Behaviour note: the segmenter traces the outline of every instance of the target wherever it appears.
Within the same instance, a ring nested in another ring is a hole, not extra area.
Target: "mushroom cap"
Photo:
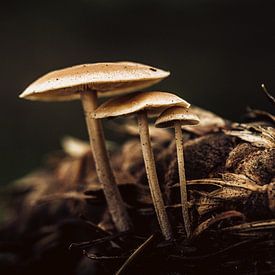
[[[41,77],[28,86],[25,90],[19,97],[32,100],[51,101],[61,101],[72,100],[80,98],[79,92],[86,90],[97,91],[99,96],[119,95],[145,88],[154,84],[169,76],[169,72],[146,65],[132,62],[122,61],[124,62],[103,63],[99,63],[78,65],[63,69],[53,71]]]
[[[179,121],[181,125],[195,125],[199,123],[200,121],[197,115],[193,114],[189,109],[181,107],[172,107],[168,109],[167,109],[163,112],[160,115],[157,119],[155,123],[155,126],[161,128],[165,128],[174,127],[174,123]]]
[[[173,94],[167,92],[153,91],[151,92],[141,92],[129,95],[125,95],[120,97],[110,99],[97,108],[94,113],[94,118],[103,118],[120,116],[133,114],[142,110],[148,111],[148,116],[156,116],[165,109],[174,106],[181,106],[187,108],[191,105],[181,98]]]

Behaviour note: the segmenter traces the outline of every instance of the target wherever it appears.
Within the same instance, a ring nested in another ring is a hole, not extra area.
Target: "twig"
[[[101,238],[95,240],[82,242],[78,243],[73,243],[69,246],[69,250],[77,248],[80,249],[90,248],[99,244],[101,244],[105,242],[113,241],[113,240],[122,236],[126,234],[127,233],[128,235],[128,232],[122,232],[112,235]]]
[[[169,258],[171,258],[180,259],[186,261],[197,261],[209,259],[214,257],[215,259],[216,260],[217,260],[216,256],[221,255],[232,250],[249,244],[255,241],[255,239],[251,240],[250,238],[249,240],[245,240],[231,245],[227,247],[212,253],[202,255],[198,256],[188,256],[170,255]],[[258,238],[257,242],[259,240]]]
[[[267,90],[264,84],[261,84],[261,86],[268,99],[272,102],[271,103],[275,104],[275,99]]]
[[[151,247],[154,242],[157,238],[157,234],[153,234],[135,250],[131,256],[130,256],[116,273],[116,275],[120,275],[127,274],[127,271],[129,271],[129,268],[140,259],[143,253]]]
[[[125,256],[98,256],[94,254],[88,254],[84,249],[83,254],[86,256],[90,259],[99,261],[102,260],[111,260],[124,259],[127,257]]]

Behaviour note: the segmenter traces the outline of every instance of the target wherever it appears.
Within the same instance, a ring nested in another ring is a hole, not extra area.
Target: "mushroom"
[[[94,113],[94,118],[104,118],[135,114],[137,115],[138,125],[141,143],[141,146],[149,185],[153,202],[160,227],[164,237],[168,240],[172,238],[172,231],[165,208],[157,176],[156,169],[150,138],[148,124],[148,119],[147,115],[157,115],[166,108],[173,106],[189,107],[189,103],[173,94],[165,92],[143,92],[111,99],[99,106]]]
[[[186,232],[188,239],[191,234],[191,227],[189,215],[188,210],[188,202],[186,185],[186,181],[184,163],[183,137],[182,132],[181,125],[194,125],[198,124],[200,120],[196,115],[191,113],[189,109],[180,107],[172,107],[167,109],[162,113],[160,115],[155,122],[155,126],[160,128],[164,128],[173,127],[175,130],[175,136],[177,152],[178,164],[178,169],[180,185],[181,195],[182,213]]]
[[[131,225],[125,206],[120,195],[110,163],[107,152],[101,122],[92,118],[92,114],[97,106],[97,96],[110,96],[128,93],[150,86],[160,81],[170,74],[165,71],[145,65],[131,62],[117,62],[115,63],[99,63],[79,65],[51,72],[43,76],[31,84],[19,97],[32,100],[53,101],[64,101],[68,100],[81,99],[85,115],[92,150],[96,166],[98,178],[103,187],[104,192],[108,207],[113,221],[116,227],[120,231],[126,231],[130,229]]]

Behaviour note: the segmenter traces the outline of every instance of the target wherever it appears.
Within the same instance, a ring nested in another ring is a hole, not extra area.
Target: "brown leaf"
[[[254,145],[254,146],[268,148],[275,148],[275,129],[272,127],[260,125],[254,123],[246,124],[240,124],[236,123],[232,125],[232,128],[237,130],[224,130],[225,134],[229,135],[230,136],[235,136]]]
[[[236,207],[244,202],[248,200],[253,193],[261,194],[265,194],[267,191],[267,186],[262,186],[258,185],[245,176],[231,173],[226,173],[221,175],[221,178],[211,178],[196,180],[187,181],[189,190],[193,190],[191,193],[191,202],[196,208],[199,215],[201,216],[218,209],[223,209],[228,205],[232,205]]]
[[[195,114],[200,118],[200,122],[198,125],[190,126],[182,126],[182,130],[183,128],[184,130],[195,134],[201,136],[211,132],[215,132],[220,130],[221,129],[225,129],[227,125],[227,123],[224,119],[217,115],[211,112],[198,107],[192,106],[189,108],[193,111],[191,112]]]

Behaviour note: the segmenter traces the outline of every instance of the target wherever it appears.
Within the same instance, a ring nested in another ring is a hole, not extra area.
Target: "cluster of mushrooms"
[[[79,65],[51,72],[43,76],[31,84],[20,96],[25,99],[47,101],[61,101],[81,99],[83,107],[98,178],[103,187],[105,197],[111,217],[118,231],[122,232],[130,230],[132,225],[125,205],[120,194],[112,169],[106,148],[104,135],[101,122],[103,118],[131,115],[135,115],[137,118],[142,150],[148,181],[157,218],[163,235],[167,241],[173,238],[172,229],[166,211],[158,180],[148,125],[148,117],[157,117],[155,127],[174,127],[177,150],[179,178],[181,194],[182,212],[187,238],[191,236],[191,228],[189,216],[184,163],[182,125],[194,125],[199,123],[199,118],[189,110],[190,104],[181,98],[171,93],[158,91],[142,92],[136,92],[159,82],[171,73],[147,65],[131,62],[114,62],[112,63],[99,63]],[[97,97],[113,97],[98,107]]]

